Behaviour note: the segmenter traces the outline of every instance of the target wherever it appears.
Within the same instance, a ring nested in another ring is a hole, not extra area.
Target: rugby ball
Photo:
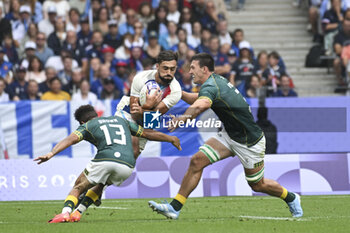
[[[139,101],[141,106],[146,103],[146,96],[148,92],[148,95],[154,95],[158,92],[161,92],[161,90],[158,84],[155,80],[150,80],[148,81],[147,81],[141,90],[139,97]]]

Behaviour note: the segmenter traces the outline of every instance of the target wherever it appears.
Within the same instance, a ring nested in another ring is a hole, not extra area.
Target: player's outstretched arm
[[[192,105],[197,99],[198,97],[198,93],[193,93],[182,91],[182,95],[181,99],[185,101],[187,103]]]
[[[34,161],[38,161],[38,164],[40,164],[47,161],[53,157],[58,153],[62,151],[70,146],[79,142],[79,138],[76,134],[72,133],[70,135],[58,143],[52,150],[52,151],[42,156],[40,156],[34,159]]]
[[[205,98],[203,98],[198,99],[187,109],[183,115],[177,118],[173,118],[169,124],[168,130],[171,132],[175,130],[178,126],[180,121],[185,122],[189,119],[190,120],[195,118],[200,114],[206,110],[211,107],[211,103],[209,99]]]
[[[141,137],[143,137],[153,141],[160,141],[169,142],[173,144],[177,149],[181,151],[182,149],[180,144],[180,140],[176,136],[172,136],[150,129],[144,129],[143,134],[142,132]]]

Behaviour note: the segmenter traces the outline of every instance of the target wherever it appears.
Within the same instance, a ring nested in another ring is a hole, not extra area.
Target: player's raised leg
[[[74,186],[65,200],[63,209],[62,210],[61,214],[56,215],[54,218],[48,221],[50,223],[54,223],[69,222],[70,220],[70,215],[73,210],[77,204],[79,195],[94,185],[90,184],[86,177],[82,172],[79,177],[77,179],[74,185]]]
[[[172,201],[171,203],[157,203],[153,201],[149,201],[149,206],[155,211],[171,219],[177,219],[182,208],[191,192],[196,188],[201,178],[202,174],[204,168],[210,164],[218,161],[227,157],[232,156],[232,152],[229,150],[222,144],[214,138],[210,138],[204,145],[200,147],[198,152],[192,156],[189,167],[182,181],[181,186],[178,193]]]

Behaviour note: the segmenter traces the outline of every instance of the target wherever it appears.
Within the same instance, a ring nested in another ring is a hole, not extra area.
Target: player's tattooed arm
[[[47,161],[53,157],[58,153],[62,151],[70,146],[79,142],[80,140],[78,136],[75,134],[73,133],[69,135],[69,136],[62,140],[57,144],[55,146],[52,150],[52,151],[42,156],[40,156],[34,159],[34,161],[39,161],[36,163],[40,164]]]

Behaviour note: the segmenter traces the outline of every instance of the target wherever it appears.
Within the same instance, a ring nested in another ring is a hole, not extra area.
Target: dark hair
[[[36,60],[39,62],[39,71],[41,72],[44,68],[42,63],[38,57],[34,56],[31,56],[29,60],[28,71],[33,71],[32,63],[35,59]]]
[[[73,12],[79,15],[79,19],[80,18],[80,14],[78,9],[76,8],[71,8],[68,13],[68,16],[71,16],[72,11]]]
[[[62,86],[62,83],[60,79],[56,76],[57,77],[55,77],[50,80],[49,81],[49,85],[52,85],[53,82],[57,80],[58,81],[59,81]]]
[[[178,58],[178,54],[170,50],[164,50],[166,51],[161,51],[158,56],[157,59],[157,63],[159,64],[163,62],[164,61],[170,61],[175,60],[177,63]]]
[[[212,56],[206,53],[200,53],[195,55],[191,58],[191,62],[195,60],[198,61],[199,61],[199,66],[201,67],[205,66],[208,67],[209,71],[214,72],[214,60]]]
[[[281,59],[280,58],[280,56],[276,51],[272,51],[269,55],[268,53],[268,58],[272,57],[276,59],[277,60]]]
[[[81,124],[85,123],[94,118],[98,116],[93,106],[89,105],[82,105],[75,111],[74,115],[76,120]]]
[[[151,17],[153,14],[152,10],[152,6],[150,2],[145,1],[143,2],[139,5],[138,11],[139,15],[143,16],[144,17]],[[146,16],[142,15],[142,11],[141,10],[144,6],[148,6],[150,7],[150,11],[149,15]]]

